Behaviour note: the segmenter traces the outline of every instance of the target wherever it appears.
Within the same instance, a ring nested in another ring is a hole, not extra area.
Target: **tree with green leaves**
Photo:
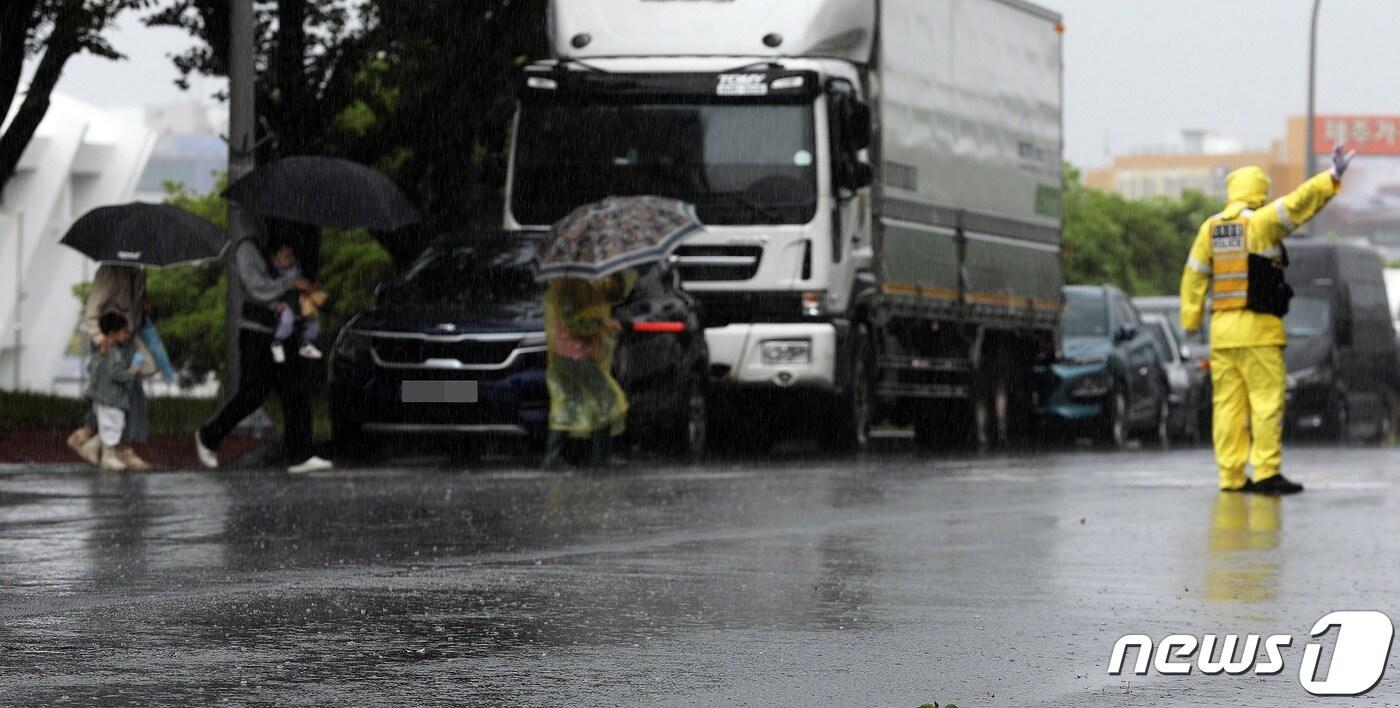
[[[149,8],[156,0],[0,0],[0,124],[8,116],[20,91],[20,82],[25,61],[36,55],[39,59],[30,83],[18,108],[0,136],[0,194],[15,172],[23,154],[49,109],[52,93],[69,59],[83,52],[114,60],[124,58],[103,37],[119,14],[127,10]]]
[[[258,156],[260,162],[291,155],[312,154],[342,157],[372,166],[392,178],[425,213],[426,224],[382,240],[399,262],[413,257],[435,234],[472,227],[494,227],[500,223],[505,151],[519,64],[547,53],[544,0],[259,0],[255,1],[257,73],[256,98],[260,137],[268,139]],[[147,19],[148,25],[184,28],[200,43],[174,60],[182,74],[227,75],[228,0],[176,0]]]
[[[1223,203],[1196,192],[1188,192],[1177,198],[1159,197],[1147,200],[1128,200],[1115,193],[1084,187],[1080,181],[1078,171],[1067,165],[1065,175],[1064,254],[1062,264],[1067,282],[1079,284],[1113,283],[1131,295],[1172,294],[1177,292],[1181,271],[1198,228],[1207,217],[1223,208]]]

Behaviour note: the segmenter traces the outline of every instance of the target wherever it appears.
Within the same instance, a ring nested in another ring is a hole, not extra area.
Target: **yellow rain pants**
[[[1213,395],[1213,439],[1222,490],[1240,489],[1246,482],[1245,463],[1253,465],[1255,483],[1279,474],[1282,457],[1281,442],[1285,396],[1286,374],[1282,346],[1255,346],[1211,350],[1210,360]]]

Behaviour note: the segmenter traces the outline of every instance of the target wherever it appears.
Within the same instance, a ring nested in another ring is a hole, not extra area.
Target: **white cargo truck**
[[[693,202],[708,228],[681,247],[677,263],[686,288],[700,299],[710,352],[714,421],[762,441],[782,422],[809,430],[833,448],[852,449],[867,444],[872,421],[911,423],[922,442],[995,444],[1012,437],[1032,412],[1030,370],[1038,359],[1053,356],[1061,298],[1062,30],[1058,14],[1019,0],[552,0],[548,19],[554,57],[523,69],[504,219],[509,229],[543,229],[576,206],[610,195],[659,194]]]

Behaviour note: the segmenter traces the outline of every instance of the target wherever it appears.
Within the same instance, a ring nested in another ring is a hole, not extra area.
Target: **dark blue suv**
[[[517,436],[542,441],[547,426],[546,353],[541,301],[544,287],[535,281],[539,235],[518,232],[459,235],[439,238],[397,278],[379,287],[375,307],[347,322],[336,342],[330,360],[330,398],[334,436],[338,447],[350,454],[370,451],[375,437],[431,434]],[[679,287],[678,277],[668,263],[644,268],[630,298],[618,308],[618,319],[632,325],[620,336],[614,370],[630,401],[628,432],[636,439],[692,458],[701,454],[705,445],[707,350],[695,301]]]
[[[1061,330],[1059,360],[1039,371],[1043,385],[1038,397],[1038,410],[1044,425],[1090,435],[1108,447],[1121,448],[1133,434],[1144,433],[1165,447],[1170,417],[1168,379],[1157,345],[1133,304],[1121,290],[1112,286],[1065,286]]]

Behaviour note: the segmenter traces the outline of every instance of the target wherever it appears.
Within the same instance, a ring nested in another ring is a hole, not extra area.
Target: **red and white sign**
[[[1320,115],[1315,118],[1314,151],[1319,154],[1329,153],[1334,145],[1344,143],[1348,150],[1354,150],[1360,155],[1400,155],[1400,116],[1370,116]]]

